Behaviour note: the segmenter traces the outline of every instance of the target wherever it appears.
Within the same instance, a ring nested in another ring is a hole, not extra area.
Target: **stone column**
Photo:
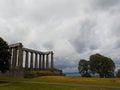
[[[38,61],[37,53],[35,53],[35,69],[37,69]]]
[[[51,52],[51,69],[54,69],[54,61],[53,58],[54,60],[53,55],[55,53]]]
[[[44,56],[45,56],[43,53],[43,57],[42,60],[43,58],[42,63],[42,69],[45,69],[45,62],[44,58],[45,60]]]
[[[15,69],[16,67],[17,55],[17,49],[15,48],[13,48],[13,56],[12,65],[12,69]]]
[[[33,69],[33,52],[31,52],[31,56],[30,63],[30,68]]]
[[[49,65],[48,62],[49,58],[49,54],[46,54],[46,68],[47,70],[49,66],[47,65]]]
[[[9,49],[10,55],[9,63],[10,65],[10,70],[12,67],[12,62],[11,64],[12,58],[12,48]]]
[[[18,59],[18,66],[19,68],[23,68],[23,52],[22,47],[23,47],[21,43],[20,46],[18,48],[19,52]]]
[[[39,54],[39,69],[41,69],[41,54]]]
[[[25,64],[25,68],[28,68],[28,51],[24,51],[26,52]]]

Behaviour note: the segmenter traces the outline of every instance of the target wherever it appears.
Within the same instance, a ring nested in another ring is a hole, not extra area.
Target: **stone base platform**
[[[0,73],[0,76],[3,76],[6,77],[4,76],[9,77],[24,78],[31,78],[41,76],[54,76],[63,75],[62,70],[55,69],[51,70],[50,69],[46,70],[48,69],[43,70],[37,69],[15,69],[13,70],[8,71],[10,72],[4,73],[5,74]]]

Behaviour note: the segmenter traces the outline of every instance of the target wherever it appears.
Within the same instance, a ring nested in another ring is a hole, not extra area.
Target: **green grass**
[[[87,87],[71,86],[61,85],[50,85],[42,84],[38,84],[28,83],[30,84],[26,83],[13,83],[15,84],[11,84],[6,86],[0,86],[0,90],[120,90],[118,89],[114,89],[106,88],[108,89],[103,88],[99,88]]]
[[[9,80],[13,81],[11,80],[20,81],[29,81],[25,83],[20,82],[22,83],[19,82],[18,84],[18,82],[14,83],[9,83],[11,84],[7,85],[0,86],[0,90],[120,90],[118,89],[109,88],[105,88],[99,87],[100,88],[87,86],[86,87],[84,86],[77,86],[63,85],[65,84],[59,85],[51,84],[47,84],[29,83],[32,82],[53,82],[51,83],[56,82],[61,83],[80,84],[95,85],[103,86],[101,85],[114,86],[120,86],[120,78],[86,78],[76,77],[60,76],[43,76],[39,77],[30,79],[16,78],[0,78],[0,80]]]

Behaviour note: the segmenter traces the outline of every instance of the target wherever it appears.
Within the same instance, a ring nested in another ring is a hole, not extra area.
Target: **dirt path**
[[[65,83],[51,82],[42,82],[28,81],[17,81],[11,80],[13,81],[5,80],[0,80],[1,81],[6,81],[10,83],[5,84],[1,84],[0,86],[8,85],[12,83],[19,83],[17,82],[22,83],[30,83],[39,84],[43,84],[56,85],[60,85],[73,86],[87,87],[103,88],[107,88],[116,89],[120,89],[120,86],[115,86],[101,85],[97,85],[87,84],[83,84],[69,83]]]

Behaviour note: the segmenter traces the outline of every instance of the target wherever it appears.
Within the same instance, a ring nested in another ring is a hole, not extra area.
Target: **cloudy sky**
[[[72,72],[77,71],[78,63],[79,60],[84,58],[85,59],[89,59],[90,54],[100,53],[106,56],[110,57],[115,61],[119,61],[120,59],[120,4],[120,0],[0,0],[0,36],[10,44],[18,42],[22,42],[25,47],[42,51],[47,51],[51,50],[54,51],[55,57],[55,67],[61,69],[65,72]]]

